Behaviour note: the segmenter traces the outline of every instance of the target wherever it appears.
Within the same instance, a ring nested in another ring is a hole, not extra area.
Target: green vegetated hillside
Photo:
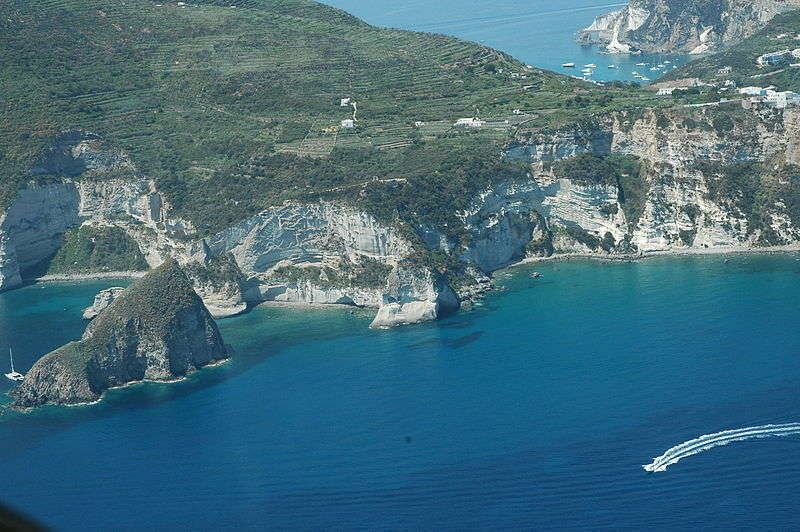
[[[681,68],[671,71],[658,81],[667,81],[685,78],[698,78],[709,81],[735,80],[739,86],[761,86],[774,85],[781,90],[792,90],[800,92],[800,68],[792,67],[789,63],[759,68],[756,61],[760,55],[786,49],[793,50],[800,47],[800,40],[795,39],[800,33],[800,9],[776,17],[756,34],[721,52],[692,62]],[[800,63],[800,58],[791,62]],[[722,69],[729,66],[730,72]]]
[[[71,230],[64,235],[64,242],[54,257],[48,263],[47,274],[76,273],[106,271],[139,271],[148,269],[148,264],[135,242],[121,229],[113,227],[82,226]]]
[[[178,215],[192,220],[201,231],[210,233],[283,200],[323,197],[355,199],[385,217],[397,211],[436,218],[439,205],[449,207],[470,189],[494,175],[521,171],[498,160],[497,154],[518,128],[539,128],[569,122],[595,112],[657,103],[648,92],[620,84],[604,88],[527,66],[496,50],[445,36],[376,28],[338,10],[305,0],[197,0],[185,3],[142,0],[0,0],[0,206],[8,205],[19,187],[33,178],[26,170],[57,133],[76,127],[97,134],[130,155],[138,174],[156,179]],[[453,128],[454,119],[476,115],[489,122],[481,130]],[[341,129],[340,122],[357,112],[355,129]],[[340,106],[340,99],[350,97],[358,106]],[[40,181],[61,176],[35,176]]]

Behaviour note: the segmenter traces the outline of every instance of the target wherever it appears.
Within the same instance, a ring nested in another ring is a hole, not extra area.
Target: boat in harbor
[[[563,63],[561,66],[565,68],[573,68],[577,65],[574,63],[570,62],[568,63]]]
[[[24,380],[24,375],[19,373],[15,371],[14,367],[13,358],[13,353],[11,348],[9,348],[10,363],[11,367],[11,372],[4,375],[9,379],[15,381],[20,381]]]

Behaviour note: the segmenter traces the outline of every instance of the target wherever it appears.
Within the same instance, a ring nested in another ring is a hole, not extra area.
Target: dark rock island
[[[69,343],[44,356],[34,364],[19,387],[11,392],[14,408],[26,408],[49,404],[69,405],[97,401],[106,389],[140,381],[170,381],[179,379],[200,368],[227,358],[227,352],[218,329],[206,307],[194,291],[191,282],[175,261],[170,260],[135,283],[116,298],[87,328],[81,340]]]

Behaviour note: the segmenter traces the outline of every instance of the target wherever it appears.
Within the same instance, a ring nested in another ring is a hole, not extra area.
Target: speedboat
[[[576,64],[571,62],[569,63],[563,63],[561,66],[565,68],[573,68],[577,65]]]

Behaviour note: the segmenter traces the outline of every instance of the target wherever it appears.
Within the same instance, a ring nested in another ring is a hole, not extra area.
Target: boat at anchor
[[[13,353],[11,348],[9,348],[9,352],[11,368],[11,372],[4,375],[9,379],[15,381],[20,381],[24,380],[24,375],[15,371],[14,367],[13,358]]]

